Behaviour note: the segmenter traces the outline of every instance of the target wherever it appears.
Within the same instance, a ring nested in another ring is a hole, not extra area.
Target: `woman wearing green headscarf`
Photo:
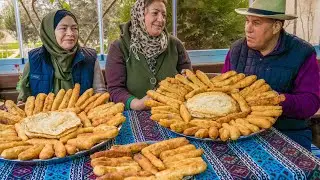
[[[93,88],[97,92],[105,92],[106,90],[102,73],[97,59],[97,55],[95,50],[88,48],[81,47],[78,43],[78,38],[79,34],[77,21],[74,15],[70,12],[66,10],[57,10],[46,15],[41,22],[40,36],[43,46],[35,49],[29,52],[29,62],[25,66],[21,83],[21,89],[19,94],[18,101],[26,101],[28,96],[35,96],[39,93],[47,93],[52,92],[56,94],[61,88],[67,90],[73,88],[75,83],[79,83],[81,87],[80,90],[81,95],[86,89]]]

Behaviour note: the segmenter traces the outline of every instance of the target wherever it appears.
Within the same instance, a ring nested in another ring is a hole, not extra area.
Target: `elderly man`
[[[287,33],[283,28],[284,21],[297,18],[296,16],[285,14],[286,0],[257,0],[248,8],[236,9],[236,12],[246,16],[245,31],[245,38],[236,41],[232,46],[225,60],[223,72],[232,70],[249,75],[255,74],[260,79],[265,79],[270,86],[279,93],[285,95],[286,99],[281,105],[283,108],[283,114],[278,120],[274,126],[283,133],[310,151],[311,149],[312,133],[307,124],[306,120],[316,113],[320,106],[319,89],[319,70],[316,58],[316,53],[312,45],[301,39],[293,35]]]

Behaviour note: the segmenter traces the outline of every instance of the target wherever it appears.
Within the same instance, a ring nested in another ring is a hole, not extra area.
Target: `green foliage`
[[[5,28],[6,29],[15,35],[16,33],[16,25],[15,21],[14,8],[12,4],[10,3],[8,3],[8,5],[3,11],[4,26]]]
[[[2,38],[3,39],[5,35],[3,34],[5,33],[0,32],[0,42]]]
[[[248,0],[224,0],[223,3],[219,0],[178,0],[178,25],[177,23],[178,30],[178,37],[184,42],[187,49],[200,49],[223,48],[228,48],[232,42],[239,38],[243,36],[244,28],[244,18],[236,13],[235,13],[234,9],[248,6]],[[171,18],[167,20],[171,21]]]

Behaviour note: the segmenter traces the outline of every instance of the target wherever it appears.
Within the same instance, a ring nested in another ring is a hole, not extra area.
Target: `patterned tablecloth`
[[[289,179],[320,179],[320,160],[276,130],[272,129],[249,138],[234,142],[226,143],[219,143],[191,140],[191,143],[204,150],[204,158],[208,165],[207,171],[194,177],[197,179]],[[90,162],[89,157],[82,157],[75,160],[53,165],[46,165],[24,166],[0,161],[0,179],[57,179],[61,180],[66,179],[95,179]],[[177,135],[153,122],[149,118],[149,112],[126,111],[127,120],[123,125],[119,135],[116,139],[109,142],[107,146],[114,144],[126,144],[139,141],[158,141],[170,138],[177,137]]]

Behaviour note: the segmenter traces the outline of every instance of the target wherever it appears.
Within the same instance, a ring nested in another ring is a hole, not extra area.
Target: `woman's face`
[[[145,9],[145,22],[146,30],[150,36],[159,36],[165,27],[166,21],[166,7],[164,3],[160,1],[155,1],[147,7]]]
[[[77,24],[72,17],[68,16],[66,16],[59,22],[55,30],[55,35],[57,43],[65,50],[70,51],[76,44],[78,40],[78,26]]]

